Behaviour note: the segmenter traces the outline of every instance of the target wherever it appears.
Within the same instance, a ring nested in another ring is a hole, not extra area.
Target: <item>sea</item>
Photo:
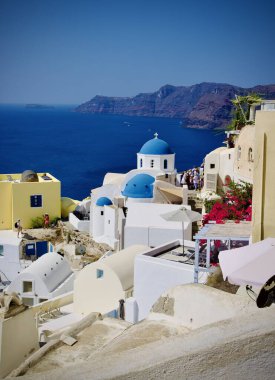
[[[176,153],[176,167],[179,172],[200,165],[207,153],[221,145],[225,137],[224,133],[215,131],[186,128],[180,119],[96,114],[85,114],[74,112],[75,106],[56,106],[52,108],[28,108],[22,105],[0,105],[0,174],[20,173],[29,169],[39,172],[48,172],[61,181],[62,185],[61,189],[62,195],[75,199],[81,200],[90,195],[91,189],[101,186],[106,172],[125,173],[136,168],[137,153],[145,142],[154,137],[154,133],[158,132],[158,137],[166,141]]]

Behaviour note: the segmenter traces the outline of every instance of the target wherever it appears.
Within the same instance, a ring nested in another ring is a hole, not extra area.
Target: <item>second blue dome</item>
[[[153,183],[155,182],[155,178],[147,174],[138,174],[130,179],[127,183],[123,191],[122,190],[122,195],[123,195],[130,198],[153,198]]]
[[[100,207],[112,205],[112,201],[107,197],[102,197],[98,198],[96,202],[96,206],[102,206]]]

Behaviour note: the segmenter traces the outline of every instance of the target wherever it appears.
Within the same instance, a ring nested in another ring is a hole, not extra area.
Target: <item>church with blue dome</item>
[[[176,174],[175,169],[175,154],[171,148],[168,143],[163,140],[158,138],[158,134],[155,132],[155,137],[145,143],[137,154],[137,168],[140,170],[152,169],[157,170],[162,173],[167,175],[166,179],[173,176],[172,181],[175,179],[174,174]]]
[[[135,234],[135,230],[127,226],[127,213],[140,213],[142,208],[142,213],[146,212],[151,216],[155,213],[156,223],[162,226],[163,220],[156,215],[163,210],[183,202],[182,188],[176,186],[176,181],[177,171],[175,168],[175,153],[167,142],[159,138],[156,132],[154,137],[143,144],[137,154],[137,167],[125,174],[115,173],[107,173],[104,178],[103,185],[98,188],[93,190],[91,196],[91,214],[90,235],[98,242],[104,242],[113,248],[118,247],[121,243],[121,236],[124,236],[124,242],[131,240],[130,235],[134,238]],[[144,216],[144,223],[150,223],[148,216]]]
[[[155,138],[148,141],[143,145],[139,153],[141,154],[150,155],[167,155],[174,154],[174,153],[170,147],[167,142],[158,138],[158,134],[156,132],[155,137]]]

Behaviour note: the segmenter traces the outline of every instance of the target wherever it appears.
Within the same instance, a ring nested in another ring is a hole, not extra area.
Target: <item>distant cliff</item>
[[[157,91],[152,93],[141,93],[134,97],[118,97],[96,96],[89,101],[82,104],[75,109],[75,112],[112,114],[138,116],[163,117],[180,118],[183,122],[183,126],[191,128],[205,128],[209,129],[225,127],[230,121],[231,117],[232,105],[230,101],[236,95],[244,95],[254,92],[259,94],[265,99],[275,99],[275,85],[270,85],[256,86],[252,88],[243,88],[227,84],[207,83],[202,83],[191,86],[178,86],[166,85],[162,87]]]

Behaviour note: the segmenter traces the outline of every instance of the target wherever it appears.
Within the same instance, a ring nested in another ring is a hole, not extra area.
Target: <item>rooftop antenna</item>
[[[154,135],[155,139],[159,138],[158,137],[158,135],[157,131]]]

